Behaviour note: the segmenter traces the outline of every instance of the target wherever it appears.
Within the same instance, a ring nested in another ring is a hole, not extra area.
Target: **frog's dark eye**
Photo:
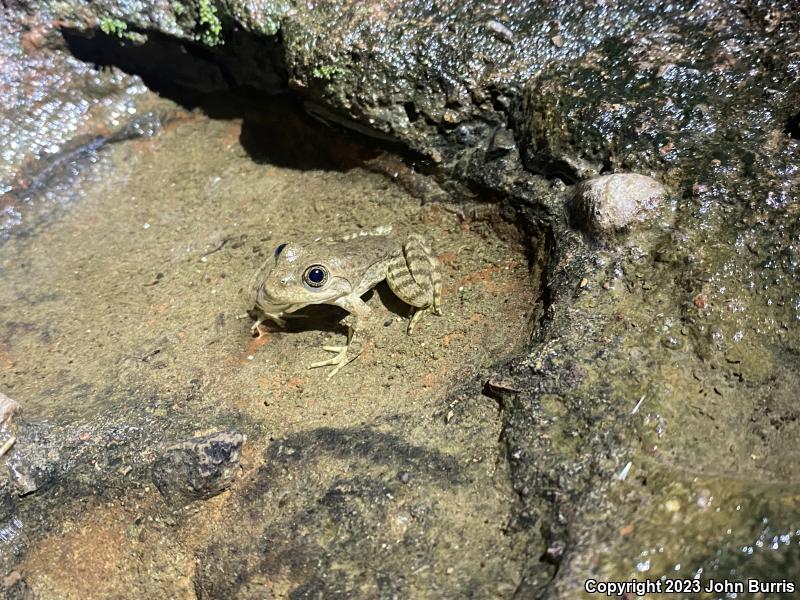
[[[282,243],[276,247],[274,254],[276,258],[278,257],[286,246],[287,245],[286,243]]]
[[[317,288],[324,286],[327,282],[329,275],[327,268],[322,265],[315,264],[308,267],[305,271],[303,277],[304,282],[309,286]]]

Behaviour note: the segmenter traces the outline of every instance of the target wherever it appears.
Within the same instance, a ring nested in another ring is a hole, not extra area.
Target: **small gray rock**
[[[627,173],[598,176],[583,182],[577,186],[569,204],[570,217],[573,224],[589,231],[598,237],[607,237],[618,233],[625,232],[656,214],[666,196],[666,190],[660,183],[650,177],[638,174]]]
[[[1,424],[13,417],[15,413],[19,410],[19,405],[17,402],[0,392],[0,424]]]
[[[64,460],[66,444],[64,439],[59,437],[57,430],[46,423],[27,421],[17,412],[13,417],[9,416],[5,422],[0,425],[0,444],[14,443],[0,459],[5,462],[10,480],[14,485],[17,495],[24,496],[53,485],[65,471],[69,468]]]
[[[514,32],[506,26],[500,22],[495,20],[490,20],[485,23],[487,31],[501,41],[508,43],[513,43],[514,36]]]
[[[504,127],[497,127],[493,132],[489,140],[486,155],[490,159],[505,155],[516,149],[516,144],[513,133]]]
[[[185,505],[195,500],[210,498],[220,493],[230,485],[238,470],[242,447],[247,438],[243,435],[235,432],[220,432],[194,438],[167,448],[152,466],[152,477],[155,484],[168,503],[176,507]]]
[[[14,497],[15,495],[15,489],[12,481],[7,473],[0,471],[0,524],[6,522],[12,515],[16,505]]]

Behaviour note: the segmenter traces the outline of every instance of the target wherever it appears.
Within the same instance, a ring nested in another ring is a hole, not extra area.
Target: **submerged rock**
[[[626,231],[656,215],[666,196],[666,190],[660,183],[650,177],[632,173],[620,173],[592,178],[576,186],[569,205],[570,217],[573,225],[586,229],[596,236],[602,238]]]
[[[236,476],[241,455],[241,449],[246,440],[244,435],[234,432],[220,432],[196,438],[168,447],[152,466],[152,478],[160,492],[169,503],[175,506],[181,506],[195,500],[211,498],[227,488]]]

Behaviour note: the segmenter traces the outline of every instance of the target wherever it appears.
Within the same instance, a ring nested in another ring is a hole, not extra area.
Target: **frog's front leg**
[[[251,335],[260,335],[259,326],[267,320],[271,320],[279,326],[285,329],[286,323],[282,312],[274,313],[270,313],[259,310],[260,314],[256,322],[251,327]]]
[[[351,313],[341,322],[348,326],[347,343],[342,346],[322,346],[323,350],[336,353],[336,356],[328,360],[314,363],[309,368],[314,368],[326,366],[335,366],[328,374],[327,379],[331,378],[342,368],[360,355],[363,349],[363,340],[359,340],[358,349],[353,353],[353,341],[357,334],[361,334],[365,319],[372,313],[370,309],[359,296],[353,294],[337,300],[335,304]]]

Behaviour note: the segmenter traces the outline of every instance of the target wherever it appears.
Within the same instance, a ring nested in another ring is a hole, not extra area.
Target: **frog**
[[[372,310],[361,297],[385,280],[393,294],[412,308],[406,332],[410,336],[424,314],[441,315],[442,280],[439,264],[424,236],[415,232],[399,237],[392,235],[392,227],[381,227],[371,230],[363,231],[338,239],[280,242],[255,275],[250,302],[257,319],[251,330],[255,334],[262,323],[268,320],[284,328],[288,317],[297,311],[310,305],[331,304],[344,309],[348,314],[341,322],[347,329],[347,339],[344,345],[323,345],[322,350],[333,353],[335,357],[310,364],[309,368],[333,367],[327,375],[328,380],[361,354],[361,350],[353,351],[355,338],[363,335]]]

